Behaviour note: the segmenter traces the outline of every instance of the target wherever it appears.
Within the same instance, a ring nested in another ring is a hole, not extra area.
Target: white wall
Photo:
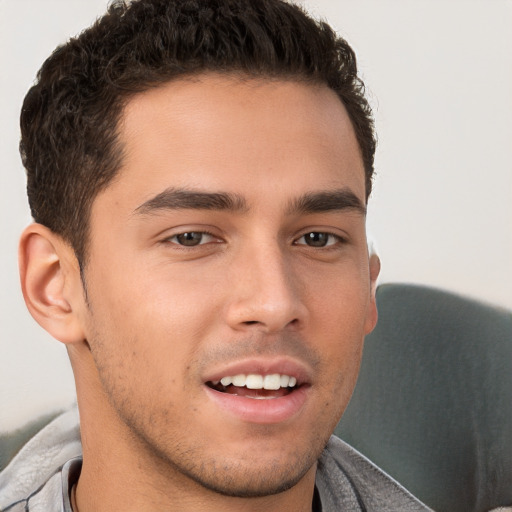
[[[508,0],[356,0],[350,1],[320,0],[314,9],[326,16],[353,45],[358,53],[362,71],[374,100],[380,142],[376,157],[377,178],[369,216],[369,226],[375,236],[383,261],[382,281],[409,281],[429,284],[453,290],[512,308],[512,2]]]
[[[306,0],[306,4],[315,14],[325,17],[353,44],[376,111],[379,145],[376,164],[378,173],[370,209],[369,224],[383,261],[382,281],[407,281],[438,286],[512,308],[512,8],[511,0]],[[57,44],[84,28],[103,10],[106,0],[0,0],[0,215],[1,221],[0,318],[0,432],[72,401],[74,393],[72,377],[64,349],[38,327],[25,310],[18,284],[16,254],[18,235],[30,219],[24,191],[24,173],[17,154],[19,109],[24,95],[41,63]]]

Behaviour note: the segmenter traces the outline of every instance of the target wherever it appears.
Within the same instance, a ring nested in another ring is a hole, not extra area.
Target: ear
[[[34,319],[48,332],[56,339],[66,344],[82,342],[85,338],[79,315],[80,310],[85,304],[79,267],[73,250],[63,239],[41,224],[34,223],[28,226],[22,234],[19,246],[19,263],[22,292],[27,306]]]
[[[375,327],[377,322],[378,316],[376,301],[377,280],[380,272],[381,266],[380,259],[375,253],[371,253],[369,257],[370,294],[370,302],[368,306],[365,330],[365,334],[369,334]]]

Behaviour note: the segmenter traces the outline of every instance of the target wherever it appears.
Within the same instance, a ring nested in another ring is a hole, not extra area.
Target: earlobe
[[[55,338],[64,343],[68,344],[83,341],[84,334],[77,311],[80,305],[76,299],[82,294],[75,293],[76,287],[81,285],[78,267],[73,261],[74,257],[73,251],[60,237],[44,226],[35,223],[28,226],[24,231],[21,237],[19,247],[19,262],[21,286],[26,304],[31,314],[38,323]]]
[[[366,323],[366,334],[369,334],[375,327],[377,322],[378,316],[376,301],[377,280],[379,275],[381,266],[380,259],[375,253],[371,253],[369,259],[370,290],[370,302],[368,307]]]

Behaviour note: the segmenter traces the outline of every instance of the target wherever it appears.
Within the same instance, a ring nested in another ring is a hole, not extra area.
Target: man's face
[[[192,80],[175,82],[139,95],[128,103],[119,129],[124,148],[124,163],[116,180],[96,198],[91,211],[90,249],[85,275],[89,305],[84,314],[87,337],[100,380],[119,421],[151,454],[168,463],[169,470],[217,491],[233,495],[265,495],[290,487],[315,468],[315,462],[349,400],[358,372],[364,335],[373,328],[376,315],[370,280],[365,230],[365,182],[362,160],[350,121],[339,99],[327,87],[280,81],[258,81],[208,75]]]

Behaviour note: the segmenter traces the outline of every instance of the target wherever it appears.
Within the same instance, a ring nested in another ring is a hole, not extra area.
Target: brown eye
[[[300,245],[306,245],[312,247],[324,247],[332,245],[339,241],[339,237],[336,236],[330,233],[322,232],[311,232],[307,233],[298,239],[296,243]]]
[[[204,238],[212,237],[211,236],[201,232],[187,232],[172,236],[171,240],[180,245],[190,247],[199,245],[204,242]]]

